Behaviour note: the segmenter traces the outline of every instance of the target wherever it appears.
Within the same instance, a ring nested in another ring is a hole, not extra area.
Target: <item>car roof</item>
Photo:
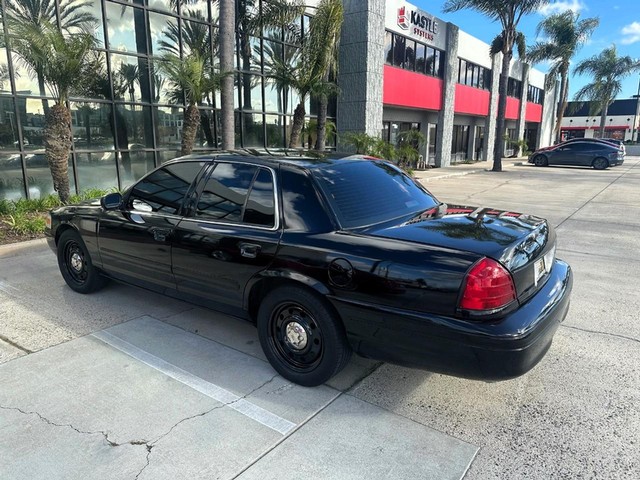
[[[242,162],[253,163],[266,166],[277,167],[282,163],[306,169],[313,169],[325,167],[329,165],[353,161],[382,160],[377,158],[360,154],[356,154],[339,152],[328,152],[321,154],[317,152],[297,150],[276,150],[238,149],[240,150],[228,151],[210,152],[201,154],[195,153],[188,156],[180,157],[164,163],[168,164],[180,161],[225,160],[232,160],[236,162]]]
[[[600,141],[596,142],[592,141],[583,141],[575,140],[577,141],[566,142],[556,145],[556,147],[560,147],[564,146],[568,143],[572,144],[587,144],[593,147],[594,144],[597,144],[603,147],[605,147],[618,150],[618,148],[616,145],[606,141]]]

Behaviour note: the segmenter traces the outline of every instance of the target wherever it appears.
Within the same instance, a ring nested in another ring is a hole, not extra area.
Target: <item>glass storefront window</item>
[[[79,16],[86,16],[88,21],[84,24],[82,29],[77,26],[66,29],[72,33],[77,33],[84,31],[92,34],[97,41],[99,48],[104,48],[105,44],[104,39],[104,32],[102,16],[101,0],[85,0],[75,9],[71,9],[67,6],[65,11],[66,15],[61,15],[60,22],[64,29],[67,19],[76,18]]]
[[[73,141],[75,150],[114,150],[114,137],[112,129],[113,120],[112,113],[112,108],[110,104],[100,103],[80,103],[72,102],[71,104]]]
[[[284,147],[284,116],[276,115],[265,115],[266,131],[266,146],[272,148],[280,148]]]
[[[385,36],[384,53],[385,63],[391,65],[392,63],[393,49],[392,51],[393,37],[393,33],[389,31],[386,31]]]
[[[0,155],[0,200],[4,199],[9,200],[17,200],[25,197],[24,183],[22,169],[22,162],[21,155],[17,153],[14,154],[4,153]]]
[[[145,64],[146,60],[138,57],[123,55],[111,54],[111,62],[112,76],[114,84],[114,93],[117,100],[122,100],[130,102],[141,101],[141,90],[142,76],[145,71]]]
[[[152,102],[158,104],[166,104],[177,103],[182,104],[183,100],[182,95],[177,98],[175,96],[177,92],[171,87],[171,83],[167,77],[157,68],[155,63],[150,63],[151,79],[151,94]]]
[[[115,188],[118,186],[116,168],[116,153],[112,151],[106,151],[104,152],[82,153],[76,154],[76,162],[79,191],[84,191],[92,188],[107,189]]]
[[[53,181],[44,150],[30,152],[25,155],[27,182],[29,189],[29,198],[40,198],[55,193],[53,186]],[[69,158],[68,169],[68,173],[70,185],[70,190],[73,194],[75,190],[75,185],[73,173],[73,168],[71,160]]]
[[[150,107],[145,107],[138,105],[118,104],[116,107],[116,132],[117,148],[121,150],[132,149],[141,149],[151,147],[153,144],[152,132],[150,130],[151,124],[151,114]]]
[[[178,150],[164,150],[166,151],[161,151],[157,152],[158,156],[158,163],[161,164],[174,159],[180,156],[180,151]]]
[[[206,16],[202,16],[201,12],[193,12],[189,10],[189,18],[193,18],[193,20],[183,20],[182,25],[182,39],[183,55],[186,56],[193,52],[196,52],[202,55],[211,55],[211,33],[209,25],[206,23]]]
[[[12,52],[12,58],[16,91],[17,95],[30,95],[48,97],[52,96],[49,90],[44,84],[44,80],[40,77],[32,75],[31,71],[26,66],[23,60],[17,54]]]
[[[45,116],[44,112],[45,108],[49,108],[49,102],[45,100],[30,98],[25,99],[19,97],[16,101],[19,110],[23,141],[25,150],[44,149],[43,137],[45,124]]]
[[[415,71],[421,73],[425,74],[425,65],[426,67],[425,58],[426,45],[416,42],[415,67]]]
[[[241,116],[243,124],[243,145],[246,147],[264,147],[264,135],[263,114],[249,114],[243,113]]]
[[[154,112],[156,131],[156,139],[158,148],[170,148],[179,149],[181,144],[181,134],[183,126],[183,109],[176,107],[154,107]]]
[[[10,96],[0,94],[0,148],[7,150],[19,150],[18,133],[18,128],[15,111],[15,106],[13,98]]]
[[[198,128],[194,145],[194,149],[209,149],[216,148],[217,142],[216,137],[216,131],[214,125],[215,120],[214,111],[207,109],[200,109],[200,114],[201,118]]]
[[[144,18],[144,11],[140,9],[110,2],[106,2],[106,6],[109,48],[114,51],[146,54],[146,37],[145,39],[146,26]]]
[[[394,44],[393,51],[394,49],[393,59],[393,66],[404,67],[404,60],[406,39],[403,37],[395,36],[394,40]]]
[[[168,0],[147,0],[149,8],[154,10],[158,10],[176,13],[174,4],[177,2],[171,2]]]
[[[184,2],[181,6],[181,15],[186,16],[193,16],[193,13],[196,12],[206,21],[210,20],[209,19],[208,4],[211,3],[213,8],[218,9],[217,2],[211,2],[207,0],[191,0],[188,2]]]
[[[152,12],[149,12],[149,19],[151,42],[151,54],[160,56],[167,52],[170,52],[179,55],[179,35],[178,20],[170,16]]]
[[[118,152],[117,156],[120,173],[122,188],[125,188],[135,182],[152,169],[155,168],[154,153],[137,149],[133,149],[127,152]]]

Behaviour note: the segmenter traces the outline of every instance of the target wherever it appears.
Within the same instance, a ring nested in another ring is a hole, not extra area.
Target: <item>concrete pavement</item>
[[[292,385],[276,375],[263,357],[252,325],[134,288],[113,283],[95,295],[79,296],[63,285],[53,254],[42,244],[0,248],[0,475],[7,478],[362,478],[630,478],[640,478],[640,393],[639,256],[640,158],[628,157],[624,165],[599,172],[588,169],[505,165],[503,173],[477,172],[461,175],[470,166],[453,167],[425,184],[438,198],[449,203],[492,206],[546,216],[558,231],[558,255],[571,263],[576,275],[571,309],[545,359],[527,375],[511,381],[490,384],[448,377],[355,358],[343,373],[324,386],[310,390]]]

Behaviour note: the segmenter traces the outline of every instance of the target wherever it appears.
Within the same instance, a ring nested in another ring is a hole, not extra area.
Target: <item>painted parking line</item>
[[[100,331],[90,335],[95,338],[185,385],[225,405],[273,430],[285,435],[292,431],[297,425],[219,386],[209,382],[133,345],[126,341],[106,331]]]
[[[2,292],[8,295],[13,296],[18,292],[20,292],[18,288],[14,287],[8,283],[1,280],[0,281],[0,292]]]

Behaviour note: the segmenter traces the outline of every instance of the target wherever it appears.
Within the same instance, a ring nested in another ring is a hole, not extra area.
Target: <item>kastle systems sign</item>
[[[400,1],[388,1],[386,4],[386,10],[385,25],[386,29],[391,30],[421,42],[444,50],[446,47],[446,22],[443,21],[425,12],[410,4]]]

